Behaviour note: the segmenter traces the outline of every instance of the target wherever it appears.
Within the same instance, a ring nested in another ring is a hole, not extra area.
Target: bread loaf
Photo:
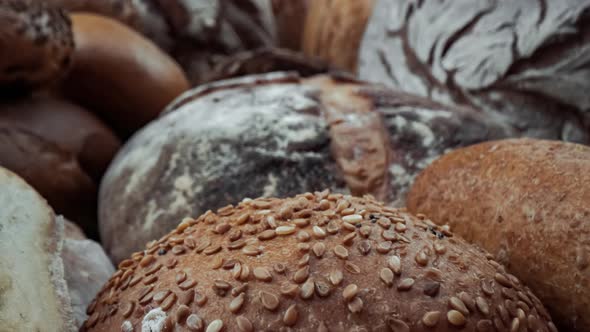
[[[583,143],[590,143],[590,130],[588,118],[590,81],[588,77],[590,54],[590,1],[484,0],[453,0],[431,1],[407,0],[378,0],[368,24],[360,50],[358,74],[360,78],[382,83],[406,92],[428,97],[441,102],[468,105],[482,110],[517,128],[523,135],[539,138],[558,139]]]
[[[88,308],[90,316],[83,327],[86,332],[119,331],[301,331],[500,331],[557,331],[541,302],[515,277],[506,273],[503,266],[487,258],[486,253],[425,220],[421,220],[401,210],[389,208],[370,198],[355,198],[331,193],[327,190],[284,199],[266,199],[246,200],[236,206],[225,206],[214,213],[209,211],[196,219],[186,218],[162,239],[151,241],[144,250],[136,252],[119,264],[119,268]]]
[[[100,16],[89,14],[73,14],[72,19],[76,48],[71,71],[62,84],[62,91],[69,98],[100,115],[123,136],[127,136],[157,116],[168,103],[187,89],[189,85],[184,73],[177,63],[151,42],[132,30],[113,20]]]
[[[71,23],[69,19],[62,10],[51,8],[42,2],[31,0],[0,0],[0,55],[0,96],[5,97],[12,94],[21,94],[34,88],[48,84],[61,76],[69,66],[71,53],[73,49],[73,39],[70,27]]]
[[[324,1],[310,1],[305,19],[303,31],[302,49],[308,56],[317,56],[338,68],[352,72],[356,72],[357,64],[357,57],[362,37],[368,20],[372,11],[374,0],[359,0],[355,1],[343,0],[326,0]],[[367,80],[373,80],[367,76]]]
[[[0,247],[2,254],[0,258],[0,297],[2,305],[0,307],[0,327],[1,331],[20,332],[40,331],[53,332],[71,332],[75,331],[71,305],[64,277],[64,269],[61,257],[63,234],[63,221],[55,217],[50,207],[35,191],[16,175],[0,167]]]
[[[406,189],[415,175],[432,160],[448,149],[513,134],[511,129],[503,126],[471,109],[451,108],[420,98],[349,79],[326,76],[303,79],[295,74],[273,73],[217,82],[194,89],[175,100],[161,117],[138,132],[120,152],[110,167],[101,185],[99,214],[101,237],[107,251],[115,261],[120,261],[151,239],[161,236],[183,216],[195,215],[250,197],[269,196],[282,197],[329,187],[337,191],[359,195],[370,193],[387,202],[402,204]]]
[[[450,225],[452,230],[469,241],[477,244],[488,250],[513,273],[530,286],[548,308],[556,321],[564,331],[590,331],[590,224],[587,219],[590,214],[590,148],[581,145],[552,141],[521,139],[489,142],[454,151],[438,159],[418,177],[408,196],[409,211],[424,213],[437,223]]]
[[[66,101],[42,96],[37,96],[17,101],[0,103],[0,166],[7,168],[20,175],[45,197],[56,211],[79,223],[89,236],[97,238],[97,230],[96,205],[98,184],[104,172],[120,146],[120,141],[109,128],[89,112]]]

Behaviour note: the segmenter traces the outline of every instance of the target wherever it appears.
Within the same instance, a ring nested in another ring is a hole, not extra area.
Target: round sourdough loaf
[[[529,285],[547,307],[558,324],[566,331],[590,331],[590,147],[555,141],[521,139],[488,142],[457,150],[438,159],[418,177],[408,196],[409,211],[424,213],[437,223],[450,225],[452,230],[470,242],[477,244],[494,254],[496,259],[506,265],[507,269]]]
[[[432,1],[410,0],[377,0],[360,47],[358,74],[360,78],[382,83],[406,92],[431,98],[439,102],[472,106],[493,115],[510,124],[529,137],[566,140],[581,143],[590,143],[590,102],[588,73],[590,69],[590,2],[585,0],[564,1],[510,0],[450,0]]]
[[[338,191],[359,195],[370,193],[384,201],[402,204],[405,192],[415,175],[433,159],[449,149],[490,139],[513,135],[512,129],[503,126],[472,109],[449,107],[421,98],[394,92],[383,87],[331,76],[321,76],[305,79],[290,73],[273,73],[222,81],[199,87],[177,98],[160,118],[142,129],[124,147],[111,165],[101,185],[99,214],[101,237],[107,251],[115,261],[120,261],[151,239],[164,235],[182,216],[200,214],[209,209],[237,202],[244,197],[274,196],[283,197],[328,187]]]
[[[423,220],[401,210],[387,207],[370,197],[354,198],[324,191],[283,199],[246,199],[236,206],[225,206],[214,213],[209,211],[196,219],[186,218],[176,228],[160,239],[151,241],[144,250],[135,253],[119,264],[119,268],[88,308],[89,318],[82,329],[87,332],[128,331],[232,331],[241,332],[264,331],[399,331],[404,332],[417,331],[557,331],[543,305],[528,288],[485,253],[428,220]]]

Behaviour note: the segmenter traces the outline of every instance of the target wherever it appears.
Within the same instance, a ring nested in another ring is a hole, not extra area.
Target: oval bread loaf
[[[540,301],[515,277],[505,272],[504,267],[487,257],[486,253],[428,221],[417,218],[401,210],[389,208],[369,197],[361,198],[332,194],[327,190],[284,199],[248,199],[235,206],[225,206],[214,213],[209,211],[196,219],[186,218],[171,232],[120,263],[119,268],[88,308],[89,317],[84,326],[85,332],[128,331],[280,331],[441,331],[557,331]]]
[[[338,77],[320,76],[307,79],[288,73],[273,73],[217,82],[194,89],[175,100],[161,117],[138,132],[119,153],[101,184],[99,217],[101,237],[107,251],[116,262],[122,260],[150,239],[160,237],[183,216],[200,214],[209,209],[237,202],[244,197],[274,196],[283,197],[327,187],[357,195],[370,193],[382,200],[402,204],[405,193],[414,176],[432,160],[448,149],[494,138],[503,138],[513,134],[511,129],[503,126],[471,109],[452,108],[406,94],[400,94],[382,87]]]
[[[552,141],[521,139],[489,142],[454,151],[438,159],[418,177],[408,196],[409,211],[424,213],[438,223],[450,225],[452,230],[466,239],[481,246],[495,255],[496,259],[531,287],[551,312],[556,321],[567,331],[590,331],[590,215],[590,148],[582,145]]]

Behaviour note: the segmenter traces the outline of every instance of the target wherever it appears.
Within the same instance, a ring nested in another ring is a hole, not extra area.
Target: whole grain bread
[[[422,220],[402,210],[387,207],[370,197],[355,198],[325,191],[283,199],[247,199],[236,205],[224,206],[215,213],[209,211],[195,219],[185,218],[176,228],[160,239],[149,242],[144,250],[136,252],[119,264],[119,268],[87,310],[90,315],[83,328],[84,332],[129,331],[234,331],[241,332],[264,331],[375,331],[379,332],[394,331],[496,331],[501,332],[529,330],[549,332],[557,331],[541,302],[515,277],[505,272],[504,268],[483,251],[427,220]]]
[[[524,139],[515,139],[483,143],[454,151],[438,159],[417,178],[408,196],[408,209],[415,213],[424,213],[438,224],[448,224],[455,233],[489,251],[514,274],[530,286],[548,308],[556,321],[565,331],[590,331],[590,195],[590,147],[555,141]]]

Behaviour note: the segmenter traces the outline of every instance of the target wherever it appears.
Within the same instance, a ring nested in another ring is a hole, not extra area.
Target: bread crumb
[[[162,332],[167,317],[165,312],[161,308],[157,308],[153,309],[145,315],[142,321],[142,325],[141,332]]]

